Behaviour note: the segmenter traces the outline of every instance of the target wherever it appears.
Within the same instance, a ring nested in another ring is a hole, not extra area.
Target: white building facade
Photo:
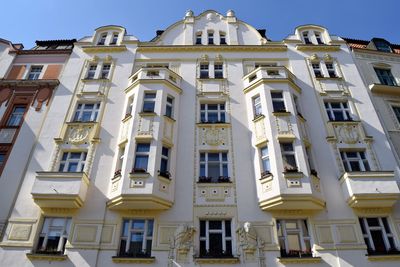
[[[213,11],[206,11],[196,16],[189,10],[182,19],[161,32],[150,42],[141,42],[118,26],[99,27],[92,36],[83,38],[77,42],[60,78],[61,89],[56,91],[37,146],[27,164],[27,169],[0,245],[0,266],[126,266],[289,266],[299,264],[315,266],[398,266],[400,258],[399,176],[397,163],[382,125],[345,41],[317,25],[297,26],[294,34],[279,42],[269,41],[263,32],[238,19],[231,10],[225,16]]]

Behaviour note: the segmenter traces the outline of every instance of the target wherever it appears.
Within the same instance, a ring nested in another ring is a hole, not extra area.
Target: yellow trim
[[[302,44],[298,44],[297,46],[296,44],[296,49],[300,51],[336,51],[340,51],[340,45],[314,45]]]
[[[317,257],[293,258],[286,258],[278,257],[278,261],[283,264],[304,264],[317,263],[321,263],[322,260],[321,257]]]
[[[301,88],[297,85],[290,79],[277,79],[259,78],[261,79],[257,79],[257,81],[251,84],[245,88],[243,90],[244,93],[248,93],[249,92],[260,85],[260,84],[279,83],[288,83],[295,92],[301,93]]]
[[[232,52],[283,52],[287,51],[287,46],[283,44],[278,44],[256,45],[214,45],[176,45],[154,46],[143,46],[143,42],[137,49],[137,52],[168,52],[172,53],[179,52],[195,52],[193,51],[202,52],[208,51],[225,52],[223,51]]]
[[[141,209],[166,210],[172,207],[173,202],[165,199],[161,199],[160,197],[153,195],[129,194],[127,195],[120,195],[112,199],[107,202],[107,207],[111,210],[134,210]],[[147,207],[142,206],[147,204]]]
[[[370,84],[369,87],[371,91],[371,92],[381,94],[387,94],[400,96],[400,86],[392,86],[380,84],[373,83],[375,84]]]
[[[234,257],[230,258],[195,258],[195,261],[196,263],[201,265],[202,264],[236,264],[240,262],[239,258],[237,257]]]
[[[231,123],[227,122],[228,123],[197,123],[195,124],[199,127],[212,128],[216,127],[217,128],[229,128],[231,127]]]
[[[87,46],[83,46],[81,47],[83,51],[83,52],[90,53],[106,53],[119,52],[123,52],[127,50],[127,47],[124,45],[101,45],[103,46],[95,45],[89,45]]]
[[[126,94],[127,93],[133,89],[135,87],[141,84],[160,84],[160,83],[167,86],[169,88],[173,90],[179,94],[182,94],[182,89],[175,85],[169,81],[164,79],[137,79],[129,86],[124,90]]]
[[[295,210],[295,211],[299,210],[302,212],[312,211],[316,211],[324,209],[325,205],[324,201],[315,197],[311,195],[300,194],[292,195],[279,195],[265,200],[259,201],[259,205],[262,210],[271,212],[285,210],[291,211]],[[296,213],[298,212],[293,212]]]
[[[47,254],[43,254],[27,253],[26,255],[28,259],[33,260],[49,261],[64,261],[68,259],[68,256],[66,255],[61,255]]]
[[[112,261],[115,263],[121,263],[146,264],[150,264],[155,262],[155,257],[144,258],[126,257],[112,257]]]
[[[400,259],[400,255],[372,255],[367,257],[369,261],[399,261]]]

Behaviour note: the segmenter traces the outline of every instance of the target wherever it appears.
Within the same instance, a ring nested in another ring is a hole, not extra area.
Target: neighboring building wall
[[[281,42],[271,42],[251,26],[237,19],[232,10],[224,16],[214,11],[206,11],[196,17],[188,10],[184,19],[172,25],[150,42],[140,42],[118,26],[99,27],[93,35],[77,42],[60,79],[61,85],[56,92],[36,148],[29,161],[21,188],[0,246],[0,265],[21,266],[47,266],[58,260],[57,266],[118,266],[122,263],[143,266],[178,266],[174,261],[183,266],[288,266],[299,263],[316,266],[377,266],[373,260],[386,260],[383,266],[398,266],[398,256],[373,256],[378,252],[395,252],[399,239],[398,174],[394,173],[396,162],[367,91],[361,89],[364,85],[346,43],[339,37],[330,35],[325,28],[313,25],[302,26]],[[382,247],[380,236],[386,240]]]

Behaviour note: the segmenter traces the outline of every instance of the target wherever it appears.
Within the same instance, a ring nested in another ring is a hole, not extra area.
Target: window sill
[[[129,172],[129,176],[132,180],[132,178],[146,178],[150,176],[151,175],[147,172],[131,172],[130,174]]]
[[[146,257],[142,258],[138,257],[127,257],[114,256],[113,255],[112,260],[114,263],[129,263],[146,264],[150,264],[155,262],[155,257]]]
[[[342,80],[342,78],[340,77],[316,77],[317,80]]]
[[[68,259],[68,256],[63,254],[49,254],[31,253],[27,253],[26,255],[28,259],[33,260],[51,261],[63,261]]]
[[[302,257],[304,258],[296,257],[278,257],[278,261],[283,264],[304,264],[319,263],[322,261],[321,257]]]
[[[196,79],[199,79],[197,80],[204,81],[212,81],[217,80],[219,81],[228,80],[224,77],[220,78],[204,77],[200,77]]]
[[[230,126],[230,123],[228,122],[201,122],[197,123],[198,126],[203,127],[217,126],[220,127],[226,127]]]
[[[369,261],[399,261],[400,259],[400,255],[398,254],[391,254],[393,255],[388,254],[386,255],[366,255]]]
[[[253,118],[253,122],[256,122],[263,119],[264,117],[265,119],[265,115],[263,114],[259,114]]]
[[[219,264],[217,265],[226,264],[235,264],[240,262],[239,258],[237,257],[216,258],[208,258],[196,257],[194,259],[197,264]]]
[[[143,111],[138,114],[143,117],[146,116],[157,116],[157,113],[153,112],[143,112]]]
[[[288,111],[284,110],[286,111],[277,111],[275,113],[275,111],[271,113],[275,116],[289,116],[292,114],[290,113],[292,112]]]
[[[90,82],[105,82],[110,80],[107,78],[101,78],[91,79],[85,78],[80,80],[85,83]]]
[[[130,114],[126,114],[124,118],[123,117],[122,122],[125,122],[132,118],[132,115]]]
[[[165,115],[163,115],[163,117],[171,121],[175,122],[176,120],[173,118],[169,116]]]

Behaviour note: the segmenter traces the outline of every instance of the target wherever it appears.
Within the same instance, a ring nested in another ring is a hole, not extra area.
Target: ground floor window
[[[200,220],[200,257],[221,258],[228,257],[232,257],[232,241],[231,224],[231,220]]]
[[[146,219],[124,219],[123,221],[121,238],[119,252],[118,256],[127,257],[139,257],[137,258],[146,257],[151,257],[151,252],[154,220]]]
[[[298,219],[294,220],[277,220],[277,226],[278,236],[281,254],[281,257],[312,257],[311,246],[311,240],[308,227],[307,220],[303,219]]]
[[[64,252],[65,246],[69,233],[71,226],[71,218],[59,217],[45,217],[44,220],[41,232],[39,236],[39,240],[37,246],[36,253],[53,254],[63,254]]]

